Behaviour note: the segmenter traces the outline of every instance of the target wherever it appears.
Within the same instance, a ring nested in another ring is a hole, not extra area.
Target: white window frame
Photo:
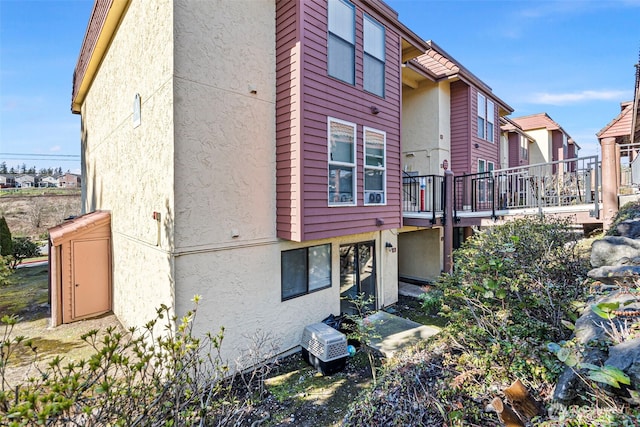
[[[486,138],[490,143],[495,143],[495,103],[487,98],[486,109],[486,127],[487,125],[486,134]]]
[[[357,202],[357,125],[354,123],[330,117],[328,117],[327,124],[327,135],[328,165],[327,176],[328,180],[327,189],[327,200],[329,206],[355,206]],[[333,155],[332,146],[335,142],[332,135],[332,122],[342,127],[347,126],[352,128],[351,139],[352,137],[352,162],[348,162],[341,160],[334,160]],[[351,200],[345,193],[340,191],[340,179],[337,183],[333,183],[336,190],[332,191],[332,179],[331,175],[332,167],[338,167],[343,169],[348,168],[352,169],[351,180]]]
[[[480,138],[485,139],[486,135],[486,97],[482,94],[478,92],[477,95],[477,136]]]
[[[327,71],[328,75],[351,85],[355,85],[356,51],[356,10],[355,5],[345,0],[328,0],[328,4],[327,65]],[[341,46],[350,49],[352,60],[346,61],[342,58],[336,58],[335,50],[332,55],[332,45],[337,47]],[[341,66],[351,65],[350,74],[341,69]],[[341,16],[340,13],[347,10],[346,8],[350,9],[351,16]],[[348,21],[351,28],[344,28]]]
[[[363,169],[364,205],[387,205],[387,185],[386,162],[387,157],[386,144],[386,132],[368,127],[363,127],[364,164]],[[368,162],[367,144],[369,139],[367,134],[377,134],[382,136],[383,153],[382,158],[382,162],[377,165],[369,165]],[[382,173],[382,189],[367,189],[367,171],[376,171]],[[378,193],[382,197],[378,198]],[[370,199],[373,195],[373,200]]]
[[[364,52],[363,61],[363,87],[365,91],[381,97],[385,97],[385,85],[386,77],[385,73],[386,65],[386,42],[386,31],[384,26],[368,15],[364,13],[363,20],[363,48]],[[368,74],[375,71],[380,66],[382,70],[381,81],[377,81],[375,86],[367,83],[370,81]],[[372,68],[367,67],[368,62],[376,66]]]
[[[317,291],[332,287],[331,279],[332,263],[331,258],[332,248],[330,243],[325,244],[287,250],[281,252],[281,301],[285,301],[291,299]],[[304,285],[304,289],[294,292],[296,286],[287,286],[286,279],[290,279],[292,275],[287,275],[285,261],[286,255],[296,253],[300,256],[304,251],[304,265],[296,263],[294,268],[304,268],[305,272]],[[288,291],[285,296],[285,290]]]

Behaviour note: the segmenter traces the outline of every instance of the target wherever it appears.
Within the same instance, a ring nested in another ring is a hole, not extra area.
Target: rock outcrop
[[[640,295],[634,290],[640,283],[640,218],[621,222],[616,228],[620,236],[608,236],[592,244],[591,263],[594,268],[587,275],[600,282],[596,293],[575,324],[575,339],[584,350],[577,356],[578,364],[565,370],[559,379],[554,392],[554,399],[565,404],[571,403],[578,396],[578,389],[583,386],[579,374],[584,378],[588,372],[579,366],[590,364],[598,367],[609,366],[617,368],[626,373],[631,379],[631,388],[640,390],[640,338],[633,338],[631,324],[640,319]],[[600,316],[591,307],[601,303],[610,303],[610,307],[617,307],[610,319]],[[602,346],[607,342],[612,342],[610,346]]]

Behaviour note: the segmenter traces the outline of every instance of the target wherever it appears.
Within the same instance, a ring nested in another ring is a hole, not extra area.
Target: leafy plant
[[[130,329],[128,334],[109,327],[102,335],[96,329],[81,336],[95,351],[89,359],[68,362],[57,356],[42,368],[36,365],[39,374],[20,385],[9,385],[4,376],[12,352],[19,346],[29,346],[37,361],[39,351],[22,337],[11,338],[11,331],[17,319],[6,316],[1,319],[6,328],[1,343],[0,373],[2,377],[2,388],[0,392],[0,424],[11,426],[44,424],[49,425],[167,425],[236,425],[241,423],[243,402],[237,399],[231,391],[228,366],[220,358],[224,329],[220,329],[219,333],[196,337],[192,333],[199,297],[195,297],[194,308],[179,319],[172,315],[172,309],[163,305],[157,311],[157,317],[140,330]]]
[[[18,237],[13,239],[13,250],[12,255],[10,258],[10,267],[14,269],[21,264],[24,259],[40,256],[40,250],[37,244],[27,237]]]
[[[4,256],[3,257],[12,255],[13,251],[13,247],[12,236],[4,215],[0,219],[0,256]]]
[[[345,322],[345,326],[348,330],[347,338],[360,342],[360,351],[364,351],[367,356],[372,375],[374,387],[377,379],[376,372],[376,356],[374,348],[372,346],[372,341],[380,337],[376,331],[374,323],[367,317],[373,313],[372,307],[374,303],[374,298],[371,294],[367,297],[365,293],[360,293],[354,298],[347,298],[353,308],[355,313],[345,315],[346,318],[352,322]]]

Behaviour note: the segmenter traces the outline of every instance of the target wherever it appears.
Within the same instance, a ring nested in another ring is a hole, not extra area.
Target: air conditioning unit
[[[302,354],[305,361],[316,368],[322,375],[328,375],[342,370],[345,366],[348,354],[349,356],[346,335],[331,327],[324,323],[315,323],[305,327],[301,340]]]
[[[378,204],[383,203],[384,199],[384,195],[382,192],[378,192],[368,191],[370,192],[365,192],[365,203],[370,204]]]

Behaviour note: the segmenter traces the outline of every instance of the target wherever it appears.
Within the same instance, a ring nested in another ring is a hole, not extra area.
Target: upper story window
[[[386,133],[365,127],[364,132],[365,166],[364,164],[364,204],[382,204],[386,203]]]
[[[385,67],[385,30],[383,26],[368,16],[364,15],[363,35],[364,43],[364,68],[363,72],[364,82],[364,90],[365,90],[381,97],[384,97]]]
[[[329,75],[350,84],[355,85],[355,6],[347,1],[341,0],[329,0],[328,3],[328,71]]]
[[[330,206],[343,205],[355,205],[356,199],[355,195],[356,181],[356,125],[351,123],[331,118],[328,118],[328,151],[329,155],[328,186],[328,202]]]
[[[477,136],[493,143],[495,140],[495,105],[493,101],[489,100],[482,94],[478,93],[477,98]]]
[[[520,137],[520,149],[521,151],[520,155],[521,159],[526,160],[528,159],[528,141],[525,137]]]
[[[495,116],[494,118],[495,112],[495,104],[491,100],[487,100],[486,109],[487,122],[486,139],[493,143],[495,139],[494,128]]]

